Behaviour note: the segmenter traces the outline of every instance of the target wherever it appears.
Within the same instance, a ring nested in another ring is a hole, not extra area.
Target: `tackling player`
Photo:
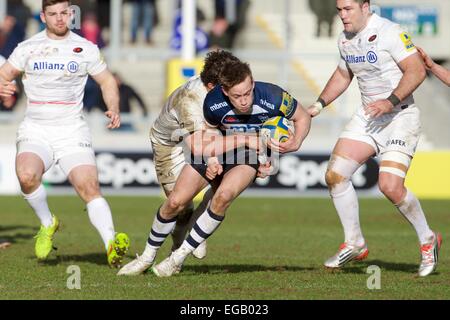
[[[326,261],[325,266],[329,268],[339,268],[352,260],[362,260],[368,256],[368,247],[360,229],[358,199],[351,178],[355,171],[372,156],[376,155],[380,156],[379,188],[416,230],[419,239],[422,258],[419,270],[419,276],[426,276],[435,270],[438,260],[438,254],[442,240],[440,234],[432,231],[429,227],[419,201],[411,191],[405,188],[404,181],[417,145],[420,134],[419,110],[415,104],[412,94],[417,87],[424,81],[426,74],[422,60],[408,34],[402,30],[400,26],[371,12],[369,0],[337,0],[336,4],[344,29],[338,40],[338,45],[341,57],[340,63],[317,100],[308,110],[311,116],[317,116],[322,109],[341,95],[349,86],[354,76],[357,78],[362,98],[362,106],[357,110],[339,138],[332,153],[326,175],[326,180],[334,204],[344,229],[345,241],[340,247],[336,255]]]
[[[122,258],[129,246],[128,236],[123,233],[115,233],[110,207],[100,193],[96,163],[90,132],[82,112],[84,89],[89,74],[99,83],[108,109],[105,115],[110,119],[109,130],[120,127],[118,88],[113,76],[108,70],[97,46],[70,31],[68,27],[71,17],[70,0],[42,0],[41,20],[46,24],[46,29],[18,45],[7,61],[0,69],[0,79],[9,86],[13,79],[22,75],[26,95],[28,99],[25,117],[18,130],[17,141],[16,171],[24,198],[37,215],[41,223],[41,228],[36,236],[35,253],[38,259],[45,260],[52,249],[52,239],[59,226],[58,218],[49,211],[46,191],[42,183],[42,175],[54,164],[59,164],[80,197],[86,204],[90,221],[99,232],[105,246],[108,264],[115,267],[120,265]]]
[[[311,119],[300,104],[289,94],[278,86],[269,83],[255,82],[248,64],[239,61],[233,62],[226,66],[219,79],[220,85],[211,90],[206,97],[203,108],[205,119],[209,128],[217,128],[224,134],[236,132],[257,133],[262,124],[269,118],[276,116],[284,116],[294,122],[295,133],[290,135],[289,139],[283,143],[273,141],[269,144],[272,150],[284,153],[298,150],[309,131]],[[167,258],[152,268],[153,272],[160,277],[167,277],[179,272],[186,257],[217,230],[224,218],[227,210],[231,203],[256,179],[259,166],[257,159],[255,148],[244,148],[235,146],[231,148],[214,148],[202,153],[209,156],[207,162],[193,163],[184,167],[189,178],[184,181],[177,181],[175,189],[189,188],[199,191],[209,182],[216,190],[209,206],[197,220],[188,237],[183,243],[180,248],[176,250]],[[160,214],[168,221],[173,218],[175,212],[166,211]],[[178,198],[175,203],[184,203],[184,198]],[[164,242],[164,235],[159,239]],[[224,159],[219,161],[218,156]],[[234,135],[226,135],[227,138]]]
[[[183,146],[179,143],[181,137],[185,143],[189,144],[195,135],[202,132],[205,128],[205,123],[203,115],[203,102],[208,92],[218,84],[218,77],[224,66],[228,63],[239,60],[229,52],[221,50],[209,52],[206,57],[203,69],[200,75],[192,78],[182,86],[178,88],[170,95],[158,117],[151,128],[150,137],[154,154],[155,168],[158,180],[168,198],[159,211],[170,210],[177,210],[178,216],[172,221],[168,222],[158,213],[156,217],[143,254],[126,265],[119,271],[118,275],[135,275],[140,274],[147,270],[153,262],[156,255],[156,249],[160,247],[158,233],[172,233],[173,242],[172,251],[178,249],[184,240],[187,230],[191,228],[198,217],[205,209],[212,196],[212,190],[207,191],[199,206],[194,210],[193,199],[200,190],[190,194],[183,205],[174,203],[179,194],[186,190],[173,190],[187,161]],[[192,253],[197,258],[204,258],[206,254],[206,241]],[[168,228],[158,226],[168,224]]]

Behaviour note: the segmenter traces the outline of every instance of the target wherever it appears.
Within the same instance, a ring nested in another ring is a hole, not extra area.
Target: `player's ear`
[[[208,91],[212,90],[215,86],[213,83],[208,83],[207,85],[207,89]]]
[[[40,14],[40,18],[42,22],[42,23],[46,24],[46,21],[44,11],[41,11]]]
[[[364,2],[362,5],[362,8],[363,12],[366,12],[370,13],[370,4],[368,2]]]
[[[222,87],[221,88],[223,93],[228,97],[229,95],[227,91]]]

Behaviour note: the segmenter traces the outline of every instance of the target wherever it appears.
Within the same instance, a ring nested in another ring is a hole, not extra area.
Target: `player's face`
[[[41,19],[46,25],[47,31],[52,34],[58,37],[63,37],[68,33],[69,29],[69,24],[71,20],[71,9],[68,2],[62,2],[52,6],[48,6],[45,10],[45,12],[41,12]]]
[[[336,5],[339,16],[344,26],[344,31],[351,33],[357,33],[363,29],[366,25],[368,21],[369,15],[369,6],[366,2],[361,6],[357,1],[353,0],[336,0]]]
[[[231,88],[227,91],[224,90],[225,95],[229,97],[231,103],[239,112],[243,113],[247,113],[251,110],[253,103],[253,97],[254,81],[249,75],[244,81],[238,84]]]

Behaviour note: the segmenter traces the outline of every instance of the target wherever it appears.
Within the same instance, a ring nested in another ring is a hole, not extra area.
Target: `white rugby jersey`
[[[0,66],[2,66],[5,62],[6,61],[4,57],[1,55],[0,56]]]
[[[398,85],[403,73],[397,64],[417,51],[408,33],[401,29],[399,25],[392,22],[373,13],[366,27],[355,35],[344,32],[339,36],[338,45],[341,57],[339,65],[340,69],[349,69],[357,79],[364,106],[374,101],[387,98]],[[404,99],[403,103],[408,104],[414,103],[412,95]]]
[[[197,76],[190,79],[182,86],[176,89],[169,97],[153,126],[150,135],[152,142],[167,146],[175,146],[179,141],[173,138],[177,130],[182,129],[183,131],[191,133],[204,127],[203,104],[207,91],[199,76]]]
[[[63,40],[54,40],[49,38],[45,30],[19,44],[7,61],[15,68],[23,73],[23,84],[28,101],[25,117],[35,121],[48,124],[56,124],[67,123],[81,116],[83,105],[84,90],[88,75],[96,75],[105,70],[107,66],[96,45],[72,32]]]

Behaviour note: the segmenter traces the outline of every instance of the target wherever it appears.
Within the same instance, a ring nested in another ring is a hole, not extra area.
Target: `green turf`
[[[75,197],[50,197],[49,204],[63,223],[54,243],[58,248],[46,263],[38,263],[34,257],[34,235],[38,229],[38,220],[20,197],[0,197],[0,239],[13,241],[12,247],[0,251],[0,299],[7,299],[450,299],[450,246],[446,242],[446,237],[450,232],[449,216],[450,201],[422,201],[422,205],[427,214],[431,227],[442,232],[444,241],[437,273],[425,278],[416,278],[419,259],[419,250],[415,232],[387,200],[366,199],[361,201],[361,223],[370,251],[369,257],[365,262],[351,264],[339,272],[331,273],[322,267],[323,261],[335,252],[343,239],[341,226],[330,199],[238,199],[230,209],[224,223],[208,241],[208,257],[202,261],[189,258],[180,274],[170,278],[160,279],[150,273],[136,277],[116,277],[116,271],[106,266],[106,258],[100,238],[90,223],[81,201]],[[143,250],[155,211],[161,202],[159,198],[107,197],[113,209],[116,231],[126,231],[133,241],[128,260]],[[369,265],[378,265],[381,269],[381,290],[369,290],[366,284],[369,276],[366,272]],[[66,285],[68,277],[67,268],[72,265],[80,266],[81,273],[81,290],[69,290]],[[169,239],[159,252],[157,262],[166,257],[171,243]]]

